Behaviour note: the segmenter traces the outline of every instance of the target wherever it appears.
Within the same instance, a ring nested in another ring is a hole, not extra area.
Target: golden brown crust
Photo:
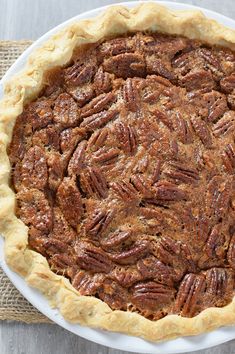
[[[110,36],[123,33],[148,30],[183,35],[187,37],[199,39],[209,43],[226,46],[235,50],[235,31],[226,28],[213,21],[206,18],[198,11],[181,11],[173,12],[160,5],[147,3],[130,10],[121,6],[112,7],[103,14],[95,19],[80,21],[71,25],[54,36],[31,55],[24,71],[20,73],[6,84],[4,97],[0,104],[0,208],[0,231],[5,238],[5,252],[7,262],[12,269],[24,276],[29,285],[39,289],[46,295],[52,305],[59,308],[62,314],[68,321],[142,337],[149,340],[158,341],[185,335],[193,335],[208,331],[223,325],[235,323],[235,299],[228,305],[222,308],[209,308],[192,318],[185,318],[171,314],[160,320],[153,322],[135,313],[120,311],[112,311],[107,304],[93,297],[81,296],[64,277],[57,275],[50,270],[46,258],[28,248],[28,228],[15,215],[15,195],[9,186],[10,163],[5,149],[10,141],[16,117],[22,112],[24,104],[36,97],[43,85],[43,75],[45,71],[54,66],[66,64],[71,58],[74,48],[82,44],[96,42]]]

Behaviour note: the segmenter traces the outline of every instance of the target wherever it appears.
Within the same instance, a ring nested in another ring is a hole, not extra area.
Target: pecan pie
[[[61,310],[67,320],[141,336],[154,340],[198,333],[235,322],[234,298],[235,244],[235,68],[235,33],[193,12],[190,18],[190,32],[187,26],[189,18],[153,4],[147,4],[130,11],[118,6],[99,19],[87,21],[87,35],[79,24],[60,34],[69,49],[63,55],[55,38],[30,59],[29,69],[45,62],[40,78],[37,73],[26,72],[14,92],[15,82],[7,86],[2,123],[2,157],[6,145],[11,167],[0,170],[5,184],[0,193],[4,204],[1,227],[7,243],[6,251],[10,265],[26,277],[30,284],[41,289]],[[91,34],[96,22],[104,25],[106,32],[99,35]],[[199,33],[201,29],[211,26],[214,33]],[[12,105],[18,106],[18,112],[11,113]],[[169,21],[173,24],[171,33],[167,33]],[[5,185],[9,175],[9,187]],[[109,24],[115,18],[110,30]],[[181,30],[175,31],[176,24]]]

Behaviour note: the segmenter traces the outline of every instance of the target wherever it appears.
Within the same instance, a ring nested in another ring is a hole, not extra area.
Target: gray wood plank
[[[36,39],[38,38],[52,28],[68,19],[81,13],[97,7],[108,5],[117,2],[122,2],[119,0],[115,1],[109,0],[105,0],[101,1],[97,0],[41,0],[34,1],[30,0],[23,0],[19,1],[15,0],[0,0],[0,35],[1,39],[19,40],[22,39]]]
[[[120,0],[37,0],[0,0],[0,39],[18,40],[23,39],[36,39],[53,27],[66,20],[78,14],[96,7],[121,2]],[[90,342],[70,333],[56,325],[42,324],[28,325],[14,322],[10,323],[5,321],[0,324],[0,354],[54,354],[123,354],[124,352],[107,348]],[[230,17],[235,18],[235,11],[234,0],[181,0],[181,2],[205,7],[221,13]],[[198,354],[235,354],[235,341],[230,342],[204,351],[197,351]]]
[[[85,11],[98,7],[121,2],[120,0],[79,0],[39,0],[35,1],[29,0],[0,0],[0,38],[3,39],[17,40],[24,39],[36,39],[53,27],[74,16]],[[202,1],[198,0],[181,0],[181,2],[200,6],[217,11],[223,14],[231,17],[235,17],[235,11],[234,0],[225,0],[222,2],[219,0],[206,0]],[[174,2],[178,2],[175,0],[171,1]]]
[[[45,325],[35,324],[33,325],[21,324],[14,322],[11,323],[3,322],[0,327],[0,353],[3,354],[79,354],[119,354],[130,353],[112,349],[110,349],[83,339],[63,329],[56,325]],[[210,349],[194,352],[192,354],[235,354],[235,341],[230,342]]]

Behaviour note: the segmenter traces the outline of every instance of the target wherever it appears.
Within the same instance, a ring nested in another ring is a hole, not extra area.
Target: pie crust
[[[45,78],[44,73],[51,68],[64,65],[69,62],[75,48],[83,44],[94,43],[112,36],[124,34],[129,32],[148,31],[182,35],[191,39],[198,39],[214,45],[220,45],[235,50],[235,32],[207,18],[199,11],[172,11],[158,4],[146,3],[132,9],[128,9],[121,6],[110,7],[104,14],[93,19],[80,21],[71,25],[55,35],[31,55],[24,70],[6,83],[4,97],[0,104],[0,231],[5,239],[5,254],[8,265],[15,271],[24,277],[29,285],[39,289],[50,301],[51,306],[58,308],[65,319],[71,322],[112,331],[116,331],[144,338],[148,340],[159,341],[170,339],[185,335],[194,335],[212,330],[223,325],[230,325],[235,323],[235,299],[228,305],[221,308],[208,308],[195,317],[187,318],[176,315],[169,315],[159,320],[153,322],[136,313],[117,310],[113,311],[106,303],[94,297],[81,296],[65,277],[56,274],[51,271],[45,257],[38,253],[28,248],[28,228],[15,214],[15,194],[9,186],[9,181],[11,169],[7,152],[7,147],[11,140],[16,117],[22,112],[25,104],[36,98],[44,85]]]

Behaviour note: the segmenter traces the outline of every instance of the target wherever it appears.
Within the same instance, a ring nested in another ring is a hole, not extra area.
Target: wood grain
[[[9,40],[36,39],[53,27],[66,20],[80,13],[96,7],[117,3],[122,1],[102,0],[0,0],[0,40]],[[27,325],[20,323],[9,323],[5,321],[0,324],[0,354],[95,354],[124,354],[124,352],[107,348],[90,342],[70,333],[56,325],[36,324]],[[221,13],[230,17],[235,18],[235,11],[234,0],[178,0],[185,3],[201,6]],[[194,352],[200,354],[235,354],[235,340],[231,342],[206,350]]]

